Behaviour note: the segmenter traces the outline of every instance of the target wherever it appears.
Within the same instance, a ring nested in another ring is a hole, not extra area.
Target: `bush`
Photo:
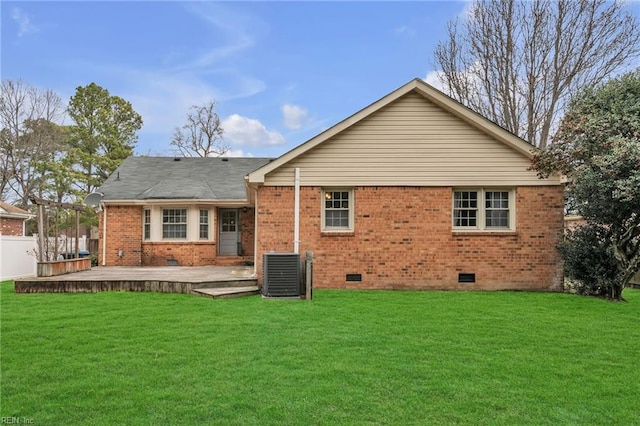
[[[615,300],[620,299],[623,287],[621,274],[614,256],[609,231],[604,227],[592,224],[588,224],[579,228],[573,232],[569,232],[563,244],[560,249],[565,261],[565,275],[573,281],[575,290],[580,294],[603,297]]]

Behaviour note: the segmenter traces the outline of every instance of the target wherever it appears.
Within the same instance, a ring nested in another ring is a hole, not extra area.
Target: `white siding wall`
[[[365,119],[269,174],[265,178],[265,185],[278,186],[293,185],[294,167],[301,167],[301,184],[307,186],[351,185],[358,186],[502,186],[560,184],[557,179],[539,180],[535,172],[527,170],[531,164],[529,159],[415,93],[410,93],[376,112]]]
[[[8,280],[36,275],[37,262],[34,253],[37,246],[35,237],[0,236],[0,281]]]

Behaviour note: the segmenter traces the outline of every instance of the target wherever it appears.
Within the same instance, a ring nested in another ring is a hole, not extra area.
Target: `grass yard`
[[[14,294],[12,282],[1,283],[1,416],[30,420],[35,425],[86,424],[95,425],[270,424],[640,424],[640,290],[626,290],[627,303],[614,303],[572,295],[516,292],[448,292],[316,291],[313,302],[248,298],[217,300],[177,294],[131,293],[67,294]]]

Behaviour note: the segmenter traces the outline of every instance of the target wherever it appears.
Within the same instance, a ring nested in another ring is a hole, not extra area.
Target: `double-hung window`
[[[144,209],[143,212],[143,236],[144,240],[150,240],[151,236],[151,210],[149,209]]]
[[[452,225],[454,230],[514,230],[514,191],[505,189],[462,189],[464,190],[453,190],[453,212]]]
[[[205,240],[209,239],[209,210],[201,209],[199,212],[199,237],[201,240]]]
[[[324,189],[322,196],[323,207],[322,210],[322,231],[353,231],[354,212],[353,197],[353,190],[349,189]]]
[[[162,233],[163,239],[187,239],[187,209],[173,208],[175,209],[163,209],[162,220]]]

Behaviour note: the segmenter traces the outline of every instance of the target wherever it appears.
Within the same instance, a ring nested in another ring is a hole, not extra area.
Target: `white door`
[[[238,255],[238,209],[219,209],[219,237],[218,241],[219,243],[219,255]]]

